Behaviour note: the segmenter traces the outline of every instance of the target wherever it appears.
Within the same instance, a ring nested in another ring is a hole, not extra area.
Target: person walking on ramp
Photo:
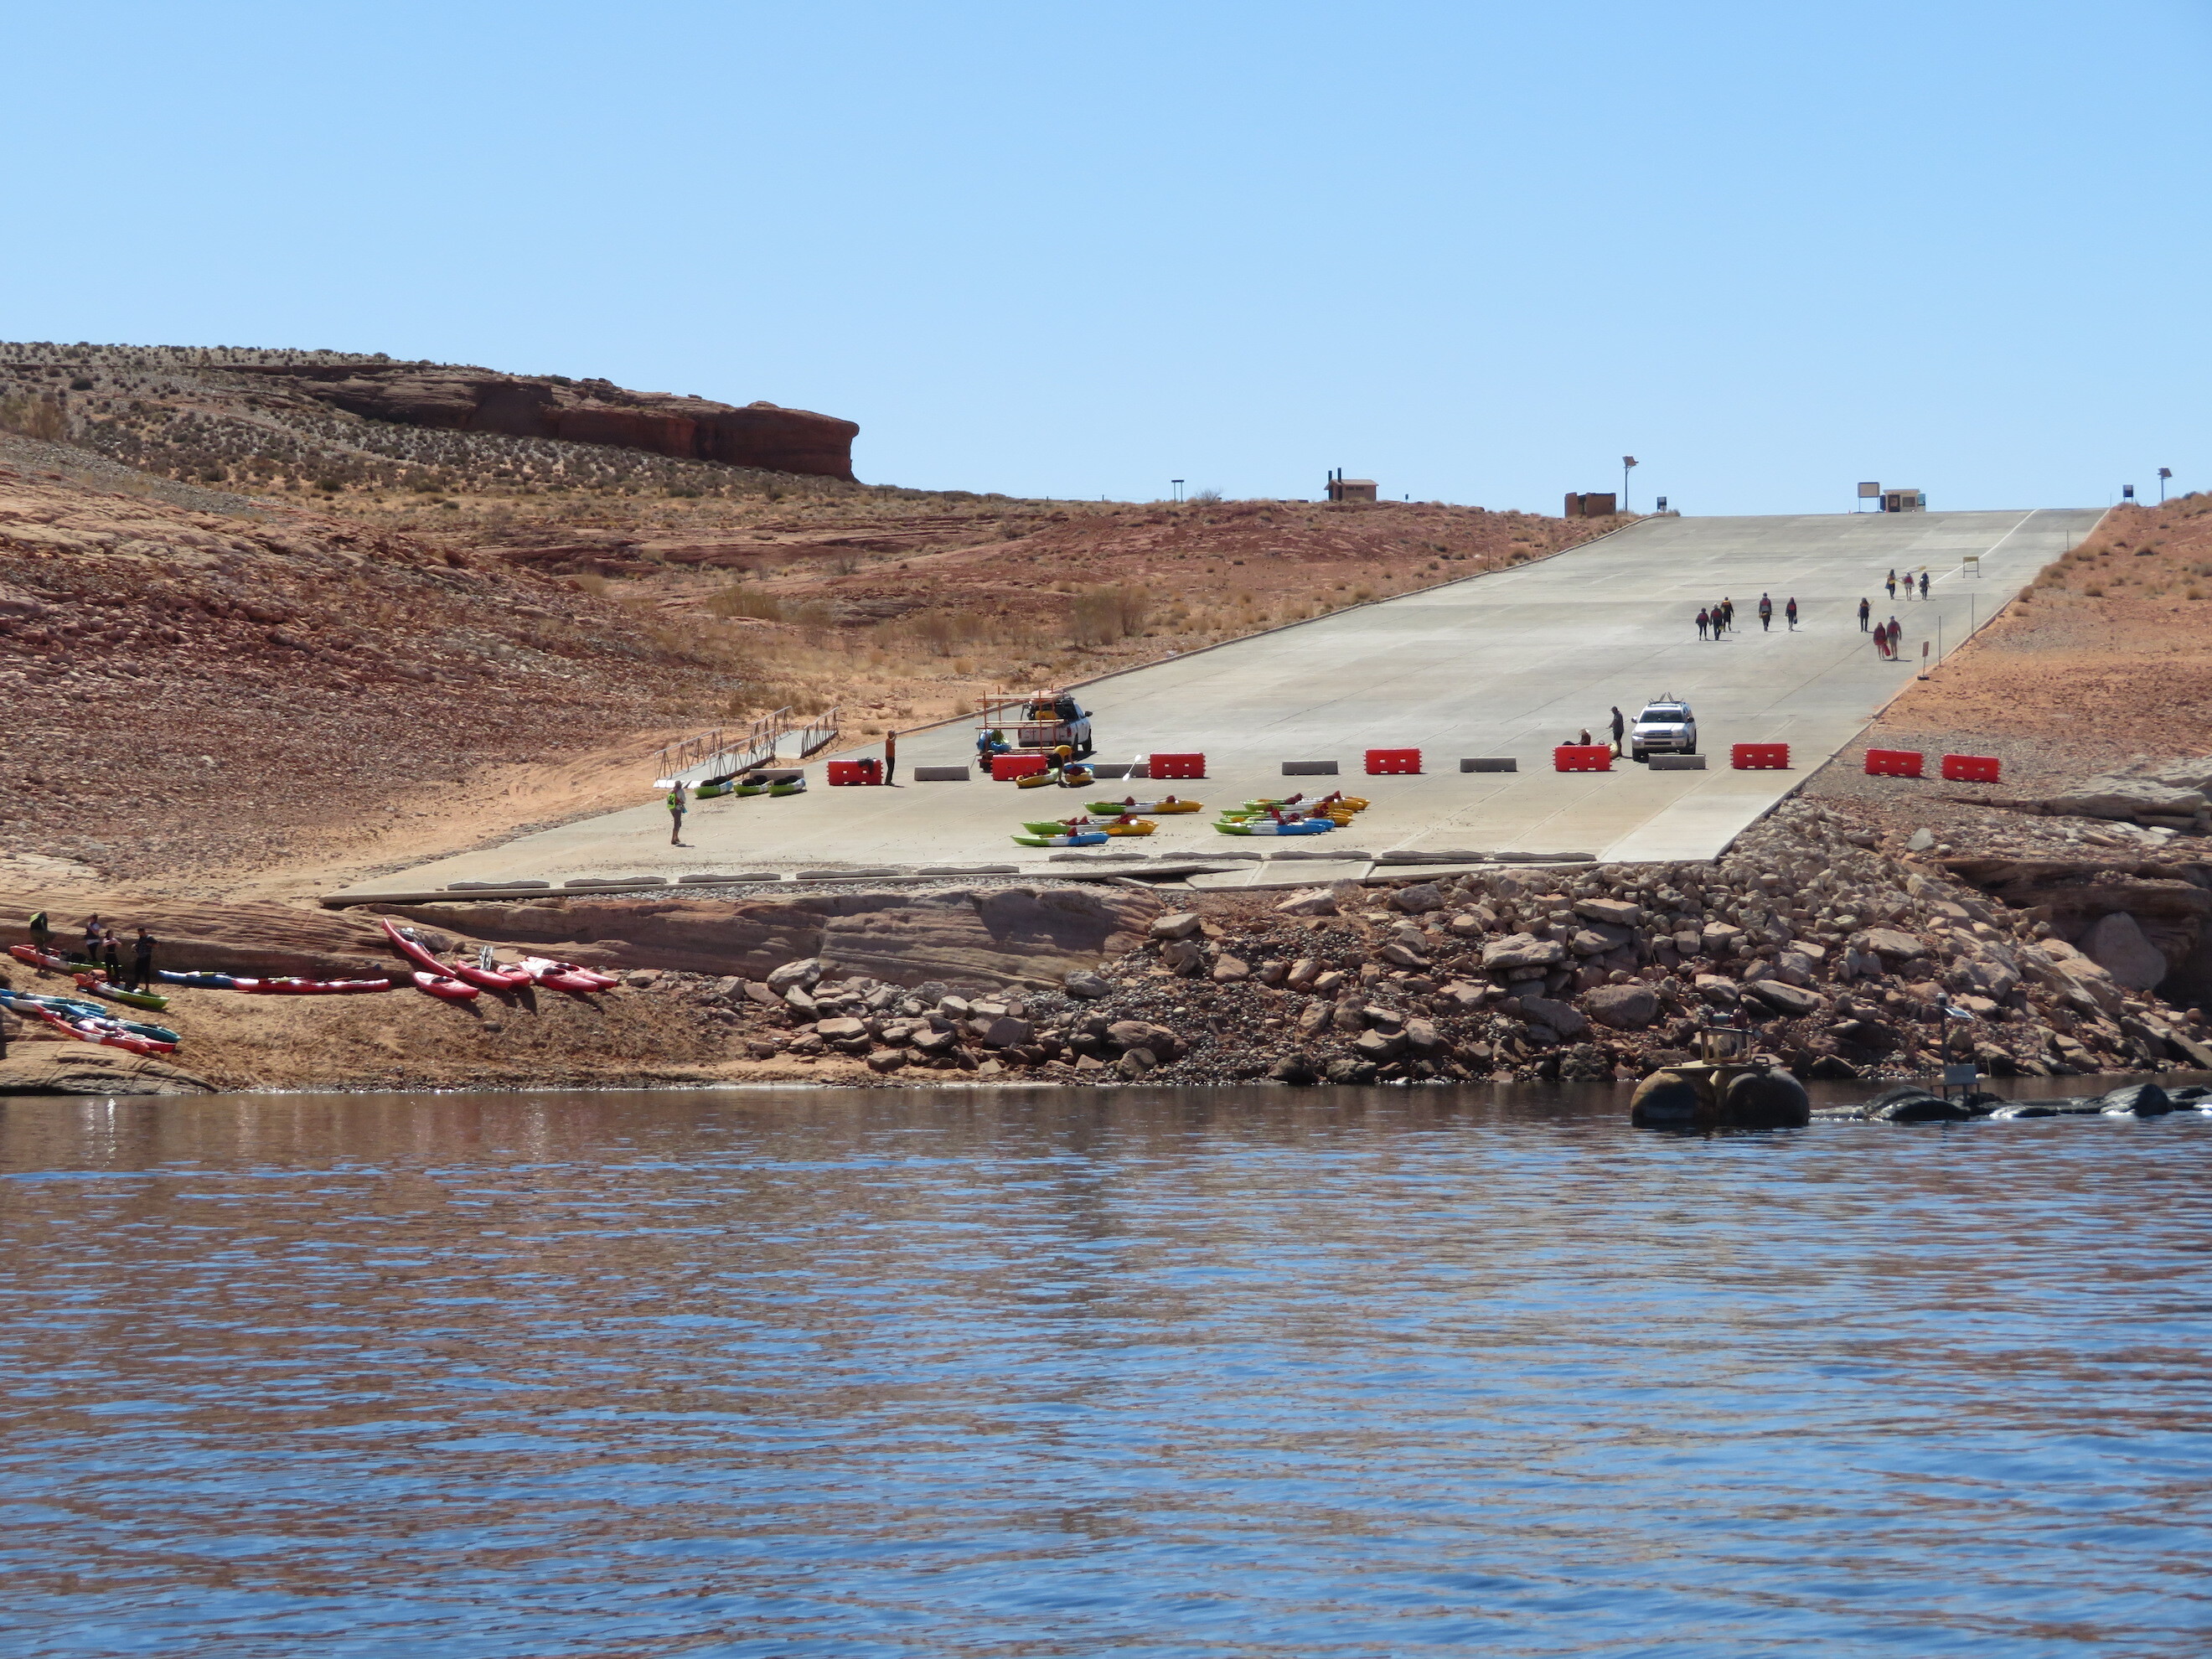
[[[1763,592],[1758,605],[1758,611],[1763,631],[1770,631],[1773,609],[1771,595]]]
[[[1610,723],[1613,749],[1616,757],[1625,754],[1623,744],[1626,728],[1626,720],[1619,706],[1612,706],[1610,713]]]
[[[1869,599],[1863,598],[1859,604],[1857,611],[1859,623],[1862,631],[1869,631],[1870,627],[1869,620],[1871,609]]]
[[[1797,629],[1799,617],[1799,607],[1793,595],[1787,599],[1785,609],[1785,615],[1788,630],[1794,631]]]
[[[685,784],[679,778],[666,797],[666,805],[672,818],[671,846],[681,846],[681,830],[687,806],[688,794]]]
[[[1696,624],[1698,636],[1701,641],[1708,639],[1710,623],[1710,614],[1707,609],[1701,607],[1696,616]]]

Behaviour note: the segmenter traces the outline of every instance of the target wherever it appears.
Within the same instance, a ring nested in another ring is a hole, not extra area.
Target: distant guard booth
[[[1366,479],[1349,479],[1343,477],[1341,468],[1331,471],[1327,482],[1327,499],[1332,501],[1376,501],[1377,498],[1377,486],[1376,481]]]
[[[1583,493],[1568,492],[1565,498],[1564,516],[1570,518],[1613,516],[1617,511],[1617,499],[1614,493]]]
[[[1909,513],[1927,511],[1924,492],[1912,489],[1893,489],[1884,490],[1881,497],[1882,511],[1887,513]]]

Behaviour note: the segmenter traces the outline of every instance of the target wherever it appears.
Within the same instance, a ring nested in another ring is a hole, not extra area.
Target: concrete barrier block
[[[1087,763],[1095,780],[1115,780],[1125,779],[1132,775],[1132,764],[1128,763]]]
[[[1339,762],[1333,760],[1285,761],[1281,763],[1281,775],[1287,776],[1312,775],[1338,775],[1340,771]]]
[[[550,884],[547,880],[532,878],[518,878],[501,881],[484,880],[456,882],[446,884],[442,890],[452,892],[550,889]]]
[[[796,873],[795,880],[811,882],[828,882],[895,877],[906,872],[897,866],[879,866],[857,869],[801,871]]]
[[[957,765],[917,766],[912,769],[912,775],[916,781],[964,781],[972,780],[972,769],[966,764]]]
[[[1652,770],[1676,770],[1706,769],[1706,757],[1699,755],[1668,754],[1652,754],[1647,757],[1647,764]]]
[[[1459,767],[1462,773],[1486,772],[1517,772],[1517,763],[1515,757],[1468,757],[1460,759]]]
[[[778,872],[758,872],[726,874],[717,873],[696,873],[679,876],[677,879],[678,885],[703,886],[708,885],[744,884],[780,881],[782,878]]]
[[[625,890],[662,886],[666,884],[665,879],[659,876],[623,878],[586,878],[565,880],[562,884],[565,890]]]

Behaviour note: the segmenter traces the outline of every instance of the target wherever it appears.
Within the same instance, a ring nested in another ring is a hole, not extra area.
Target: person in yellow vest
[[[672,818],[672,846],[680,846],[682,824],[687,807],[687,789],[683,781],[678,779],[666,797],[666,805]]]

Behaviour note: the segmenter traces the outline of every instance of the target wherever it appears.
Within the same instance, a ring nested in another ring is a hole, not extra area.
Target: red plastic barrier
[[[1419,774],[1422,769],[1421,751],[1419,748],[1370,749],[1365,751],[1365,772],[1370,775]]]
[[[1050,770],[1047,757],[1033,754],[1002,754],[991,757],[991,776],[994,781],[1012,781]]]
[[[1867,751],[1864,770],[1867,775],[1920,778],[1923,775],[1924,756],[1922,752],[1873,748]]]
[[[1150,756],[1148,775],[1153,781],[1164,779],[1193,780],[1206,778],[1206,758],[1203,753],[1156,753]]]
[[[827,782],[831,787],[879,785],[881,781],[881,763],[876,758],[869,757],[854,761],[830,761],[827,765]]]
[[[1991,757],[1945,754],[1941,760],[1941,775],[1943,779],[1954,781],[1996,782],[2000,779],[2001,763],[1999,758]]]
[[[1555,769],[1559,772],[1610,771],[1613,753],[1608,744],[1562,744],[1554,749]]]
[[[1790,746],[1786,744],[1740,743],[1732,745],[1731,763],[1734,769],[1790,769]]]

